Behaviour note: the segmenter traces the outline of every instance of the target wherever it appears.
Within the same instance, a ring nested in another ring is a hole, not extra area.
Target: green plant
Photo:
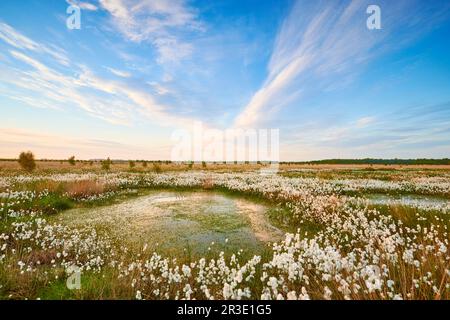
[[[102,161],[101,164],[103,170],[110,170],[110,169],[112,162],[109,157],[107,159]]]
[[[60,197],[56,195],[50,195],[45,197],[44,197],[39,200],[39,206],[42,210],[48,214],[54,214],[61,211],[69,209],[73,207],[73,202],[69,199],[64,197]]]
[[[29,152],[23,152],[19,155],[19,159],[18,161],[21,167],[25,170],[30,172],[34,170],[36,167],[36,165],[34,155],[31,151],[27,151]]]
[[[76,164],[75,156],[71,156],[68,160],[68,163],[73,166]]]
[[[153,170],[157,173],[161,173],[162,171],[162,170],[159,164],[155,163],[153,163]]]

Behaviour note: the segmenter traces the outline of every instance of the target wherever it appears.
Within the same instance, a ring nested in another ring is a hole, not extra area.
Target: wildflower
[[[325,300],[331,300],[332,293],[330,289],[326,286],[325,286],[324,290],[324,294],[323,296]]]

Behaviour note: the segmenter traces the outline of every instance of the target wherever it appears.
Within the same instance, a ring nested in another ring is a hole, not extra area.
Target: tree
[[[110,170],[110,167],[112,162],[109,157],[107,159],[101,162],[102,169],[105,170]]]
[[[73,166],[76,164],[75,157],[76,156],[71,156],[68,160],[69,164]]]
[[[35,159],[34,158],[34,154],[30,151],[26,152],[22,152],[19,156],[19,160],[18,161],[21,167],[25,170],[30,172],[34,170],[36,167]]]

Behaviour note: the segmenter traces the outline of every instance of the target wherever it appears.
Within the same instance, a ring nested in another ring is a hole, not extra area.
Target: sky
[[[337,158],[449,158],[450,151],[450,2],[443,0],[354,1],[270,0],[147,0],[1,0],[0,5],[0,158],[15,158],[21,151],[32,150],[38,158],[62,159],[74,155],[79,159],[169,159],[174,145],[173,133],[181,129],[189,130],[195,122],[219,131],[233,128],[279,129],[280,158],[283,162]],[[369,29],[366,23],[371,14],[366,11],[370,4],[380,7],[381,29]],[[66,11],[73,4],[81,9],[80,29],[69,29],[66,23],[71,14]]]

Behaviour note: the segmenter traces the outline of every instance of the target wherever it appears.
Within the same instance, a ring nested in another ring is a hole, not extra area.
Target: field
[[[77,162],[73,165],[57,161],[38,162],[33,174],[22,171],[16,161],[0,161],[0,299],[375,299],[450,299],[449,215],[450,211],[450,167],[426,165],[281,165],[278,174],[262,175],[258,164],[209,164],[133,163],[113,163],[110,170],[103,170],[98,162]],[[79,276],[79,287],[73,288],[68,285],[75,277]]]

